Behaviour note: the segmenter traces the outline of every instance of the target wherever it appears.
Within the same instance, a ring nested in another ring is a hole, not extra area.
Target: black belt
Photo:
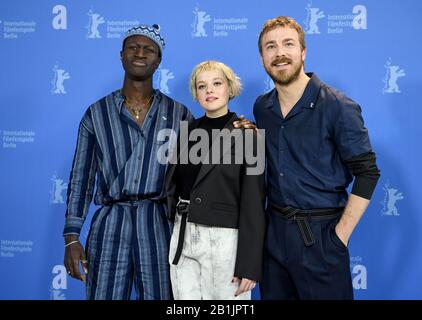
[[[181,222],[179,232],[178,242],[176,252],[172,264],[177,265],[181,256],[182,251],[183,247],[185,231],[186,227],[187,218],[189,210],[189,203],[185,202],[180,202],[177,206],[177,213],[181,215]]]
[[[132,196],[125,196],[119,199],[107,199],[102,202],[106,206],[111,206],[117,203],[128,204],[134,205],[138,202],[148,200],[159,203],[164,203],[164,198],[160,198],[155,195],[136,195]]]
[[[338,216],[342,211],[343,213],[344,208],[313,209],[305,210],[294,208],[289,206],[285,207],[281,207],[272,203],[270,205],[274,210],[274,212],[278,214],[282,217],[287,220],[293,220],[297,221],[298,226],[304,242],[305,246],[309,247],[313,245],[315,241],[312,231],[309,224],[309,220],[321,220],[332,219]]]

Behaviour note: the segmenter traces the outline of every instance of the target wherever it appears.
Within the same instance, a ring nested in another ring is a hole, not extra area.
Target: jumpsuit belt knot
[[[304,210],[292,207],[291,206],[281,207],[273,203],[270,203],[273,212],[287,220],[295,220],[297,223],[304,242],[305,246],[308,247],[312,246],[315,242],[314,236],[311,229],[309,224],[309,220],[326,220],[335,218],[339,215],[344,211],[343,207],[336,208],[332,208],[312,209]]]
[[[108,198],[104,199],[103,204],[105,206],[112,206],[116,204],[121,205],[126,205],[133,206],[140,205],[141,202],[146,201],[151,201],[160,204],[164,204],[165,202],[165,197],[155,194],[149,194],[145,195],[125,195],[118,199],[114,199]]]
[[[176,206],[176,210],[177,214],[181,215],[181,219],[179,235],[177,247],[176,251],[175,256],[172,263],[173,265],[177,265],[181,256],[181,255],[183,248],[184,238],[189,208],[190,201],[182,199],[179,196],[179,200]]]

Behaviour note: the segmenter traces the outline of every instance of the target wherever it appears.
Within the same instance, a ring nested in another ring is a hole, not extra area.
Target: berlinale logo
[[[193,24],[191,25],[193,29],[192,33],[192,37],[207,37],[207,35],[206,31],[204,27],[205,23],[211,21],[211,16],[204,11],[200,11],[199,6],[197,5],[194,10],[193,12],[195,16]]]
[[[104,17],[103,17],[98,13],[94,12],[93,9],[90,9],[87,15],[89,16],[89,22],[87,26],[85,27],[88,29],[87,38],[93,39],[97,38],[101,38],[101,36],[98,28],[101,24],[105,23]]]
[[[404,77],[406,75],[403,69],[402,69],[398,66],[392,64],[391,58],[389,58],[384,66],[386,70],[386,74],[384,80],[383,79],[384,84],[383,93],[399,93],[401,92],[399,87],[397,83],[397,81],[400,77]]]
[[[157,70],[156,75],[156,80],[157,84],[156,87],[158,87],[162,93],[166,94],[170,94],[171,93],[168,85],[168,81],[175,78],[173,72],[172,72],[168,69],[163,68],[159,67]]]
[[[385,195],[384,199],[381,203],[383,206],[382,215],[395,216],[399,216],[398,207],[397,209],[396,202],[399,200],[405,199],[402,193],[398,191],[398,189],[391,187],[389,182],[387,181],[384,186],[383,189],[385,193]]]
[[[54,74],[53,80],[51,81],[52,87],[51,93],[54,94],[66,94],[65,88],[64,85],[64,81],[70,79],[70,76],[68,72],[62,68],[59,67],[58,63],[56,63],[52,70]]]
[[[320,8],[312,7],[312,3],[308,3],[307,7],[306,8],[307,13],[307,17],[305,21],[304,22],[306,27],[305,28],[305,33],[308,34],[320,34],[320,32],[317,24],[318,20],[319,20],[325,17],[324,12],[319,9]]]
[[[51,197],[50,198],[50,203],[59,204],[63,204],[65,203],[63,195],[63,191],[67,189],[68,188],[68,184],[64,182],[64,180],[59,178],[55,173],[51,179],[52,183],[52,188],[50,192]]]

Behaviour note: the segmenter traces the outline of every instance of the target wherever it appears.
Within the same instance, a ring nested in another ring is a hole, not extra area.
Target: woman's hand
[[[235,293],[235,296],[237,296],[245,292],[252,290],[256,285],[256,281],[245,278],[239,279],[241,278],[235,277],[234,276],[232,282],[235,282],[239,284],[239,288],[238,289]]]

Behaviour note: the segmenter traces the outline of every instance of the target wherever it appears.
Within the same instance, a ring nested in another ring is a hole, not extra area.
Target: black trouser
[[[263,280],[260,285],[262,299],[353,299],[353,290],[350,269],[349,253],[347,248],[337,236],[334,229],[341,215],[341,211],[337,214],[327,213],[326,217],[322,211],[315,215],[297,214],[299,220],[294,213],[289,215],[271,206],[268,209],[268,221],[264,255]]]

